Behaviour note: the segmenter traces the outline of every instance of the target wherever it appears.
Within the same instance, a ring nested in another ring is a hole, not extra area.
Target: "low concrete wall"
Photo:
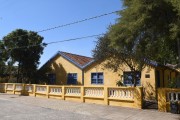
[[[101,104],[117,106],[128,107],[142,109],[142,103],[143,99],[142,92],[142,87],[110,87],[84,86],[66,86],[48,85],[28,84],[7,83],[1,83],[0,86],[0,92],[2,92],[14,94],[18,94],[32,96],[38,97],[55,98],[65,100],[81,102],[90,103]]]
[[[169,112],[170,111],[170,101],[177,101],[179,106],[180,106],[180,89],[178,88],[178,89],[172,89],[172,88],[160,88],[158,89],[158,110],[163,112]],[[180,107],[179,107],[179,110],[180,110]]]

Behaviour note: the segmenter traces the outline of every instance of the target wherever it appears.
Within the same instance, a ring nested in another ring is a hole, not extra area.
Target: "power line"
[[[96,16],[88,18],[81,20],[73,22],[67,24],[61,25],[54,27],[42,30],[36,32],[38,32],[38,33],[47,31],[59,28],[64,27],[75,24],[83,22],[90,20],[99,18],[105,16],[113,14],[118,12],[119,11],[114,11],[112,12],[103,14]]]
[[[92,17],[84,19],[69,23],[57,26],[45,29],[37,31],[35,32],[39,33],[52,30],[64,27],[76,24],[87,21],[99,18],[105,16],[113,14],[119,12],[119,10],[117,11],[115,11],[107,13]],[[11,38],[16,38],[28,35],[29,34],[23,34],[25,35],[21,35],[14,37]]]
[[[88,38],[97,37],[102,35],[106,35],[102,33],[103,34],[98,34],[94,35],[86,36],[74,38],[62,40],[52,42],[39,44],[37,45],[32,45],[19,47],[9,48],[5,50],[21,49],[32,47],[39,46],[44,46],[52,44],[65,42],[78,40]]]
[[[45,29],[38,31],[36,32],[39,33],[52,30],[55,29],[56,29],[68,26],[75,24],[76,24],[90,20],[98,18],[109,15],[119,12],[117,11],[112,11],[114,12],[107,13],[92,17],[84,19],[69,23],[53,27]],[[47,43],[43,43],[38,45],[32,45],[19,47],[9,48],[10,50],[23,48],[32,47],[42,45],[44,45],[42,46],[56,43],[71,41],[82,39],[93,37],[98,37],[96,36],[105,35],[103,34],[99,34],[97,35],[86,36],[82,37],[69,39],[58,41],[51,42]],[[15,38],[25,36],[29,34],[25,34],[23,35],[18,36],[14,37],[11,38]]]
[[[50,45],[49,44],[59,43],[64,42],[73,41],[81,39],[89,38],[93,37],[97,37],[105,34],[103,34],[102,32],[102,34],[94,35],[81,37],[69,39],[58,41],[46,43],[46,44]]]

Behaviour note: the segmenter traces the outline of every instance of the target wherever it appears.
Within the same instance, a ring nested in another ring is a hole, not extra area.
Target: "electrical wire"
[[[104,33],[100,34],[88,36],[81,37],[69,39],[58,41],[46,43],[46,44],[50,45],[49,44],[59,43],[64,42],[73,41],[81,39],[89,38],[93,37],[97,37],[105,34],[102,34]]]
[[[30,48],[28,47],[42,46],[46,46],[52,44],[65,42],[78,40],[83,39],[89,38],[96,37],[103,35],[106,35],[102,33],[103,34],[99,34],[86,36],[74,38],[62,40],[50,42],[48,43],[44,43],[36,45],[32,45],[19,47],[9,48],[5,50],[8,50],[19,49]]]
[[[52,30],[64,27],[76,24],[87,21],[99,18],[105,16],[110,15],[116,13],[120,12],[119,11],[120,10],[115,11],[107,13],[92,17],[80,20],[65,24],[53,27],[41,30],[35,32],[39,33]],[[21,35],[14,37],[11,38],[11,39],[20,37],[28,35],[29,34],[23,34],[25,35]]]
[[[76,24],[90,20],[99,18],[105,16],[113,14],[118,12],[119,11],[114,11],[112,12],[103,14],[96,16],[88,18],[81,20],[73,22],[67,24],[61,25],[54,27],[42,30],[36,32],[38,32],[38,33],[47,31],[59,28],[64,27],[71,25]]]
[[[113,14],[119,12],[117,11],[112,11],[114,12],[107,13],[92,17],[84,19],[69,23],[53,27],[37,31],[35,32],[39,33],[52,30],[68,26],[75,24],[76,24],[90,20],[99,18],[105,16]],[[20,47],[8,48],[10,50],[24,48],[32,47],[41,45],[44,46],[51,44],[58,43],[62,42],[73,41],[77,40],[82,39],[93,37],[97,37],[101,35],[105,35],[103,34],[99,34],[97,35],[86,36],[82,37],[69,39],[58,41],[51,42],[47,43],[43,43],[38,45],[34,45],[24,46]],[[10,39],[15,38],[16,38],[28,35],[29,34],[23,34],[25,35],[15,36],[17,37],[13,37]]]

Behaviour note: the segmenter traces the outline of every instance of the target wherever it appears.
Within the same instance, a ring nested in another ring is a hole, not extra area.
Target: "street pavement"
[[[38,97],[24,96],[14,95],[2,93],[0,93],[0,120],[180,120],[180,114],[174,114],[162,112],[158,112],[157,110],[142,110],[129,108],[121,107],[110,106],[93,104],[74,102],[72,101],[67,101],[55,99],[50,99]]]

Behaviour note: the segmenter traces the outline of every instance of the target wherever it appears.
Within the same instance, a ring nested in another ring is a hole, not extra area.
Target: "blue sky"
[[[19,28],[28,30],[37,31],[52,27],[69,23],[102,14],[122,9],[122,5],[121,0],[0,0],[0,39],[5,36],[12,31]],[[118,17],[116,14],[111,14],[113,15],[106,16],[96,19],[77,24],[57,29],[40,33],[39,34],[44,37],[44,42],[48,43],[49,42],[62,40],[67,39],[104,33],[106,32],[109,25],[114,23]],[[89,38],[87,39],[83,39],[75,41],[61,43],[48,45],[44,50],[44,52],[40,60],[41,63],[40,66],[46,62],[50,58],[58,51],[63,51],[82,55],[92,57],[92,51],[95,46],[95,41],[97,41],[97,38]]]

